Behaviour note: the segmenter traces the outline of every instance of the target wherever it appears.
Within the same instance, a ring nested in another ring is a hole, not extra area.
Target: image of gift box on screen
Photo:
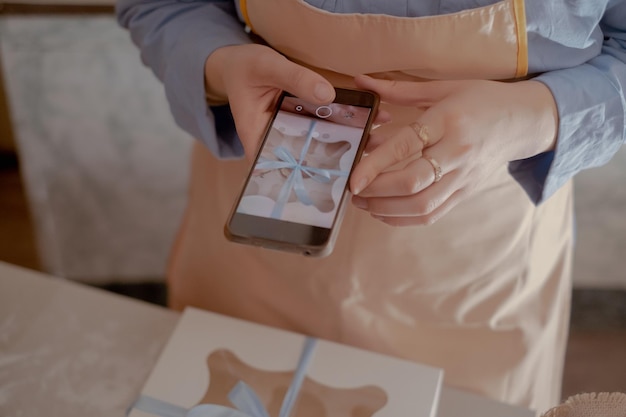
[[[305,223],[328,228],[332,223],[335,211],[341,199],[362,135],[362,129],[329,121],[283,112],[278,114],[254,170],[238,211],[245,213],[284,220]]]
[[[352,147],[348,141],[326,142],[320,140],[320,133],[311,129],[311,136],[307,136],[309,132],[303,130],[300,135],[294,136],[283,133],[285,129],[281,126],[273,129],[252,175],[250,187],[246,191],[246,195],[261,195],[269,198],[277,202],[281,199],[281,192],[290,180],[294,182],[287,192],[285,203],[291,203],[298,202],[305,205],[312,205],[320,211],[326,213],[335,209],[335,203],[332,198],[332,188],[335,182],[341,178],[345,178],[346,174],[340,170],[340,158]],[[329,133],[325,133],[326,139],[330,137]],[[315,126],[316,122],[312,120],[311,125]]]

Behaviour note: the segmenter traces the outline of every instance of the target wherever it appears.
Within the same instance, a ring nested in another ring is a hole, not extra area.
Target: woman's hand
[[[210,96],[225,98],[229,101],[239,137],[242,142],[247,159],[252,160],[255,154],[278,97],[283,89],[313,104],[324,105],[331,103],[335,96],[334,88],[325,78],[313,71],[290,61],[279,53],[266,46],[255,44],[227,46],[215,50],[205,62],[205,87]]]
[[[507,83],[482,80],[411,82],[376,80],[365,76],[355,78],[356,86],[377,92],[383,101],[398,105],[411,106],[426,109],[414,125],[401,128],[385,139],[375,134],[371,138],[367,156],[362,159],[355,169],[350,180],[354,205],[370,212],[372,216],[392,225],[416,225],[433,223],[468,196],[497,169],[510,161],[527,158],[554,148],[558,125],[558,115],[553,96],[545,85],[534,81]]]

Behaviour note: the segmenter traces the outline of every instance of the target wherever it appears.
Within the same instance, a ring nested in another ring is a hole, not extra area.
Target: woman
[[[502,0],[389,1],[254,0],[236,1],[119,0],[119,22],[130,30],[144,60],[163,82],[176,122],[203,143],[194,147],[188,208],[173,254],[168,280],[172,308],[192,305],[445,368],[445,383],[501,400],[544,410],[558,403],[568,324],[572,244],[571,177],[582,169],[607,162],[624,141],[624,94],[626,82],[626,1],[608,0],[594,2]],[[223,225],[248,168],[278,91],[286,90],[315,104],[327,104],[334,98],[331,84],[376,90],[385,103],[381,119],[392,118],[371,135],[368,152],[349,180],[354,195],[333,254],[325,259],[311,259],[228,243],[222,235]]]

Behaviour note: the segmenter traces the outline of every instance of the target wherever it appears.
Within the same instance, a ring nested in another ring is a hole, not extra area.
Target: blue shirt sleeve
[[[130,31],[132,40],[140,48],[142,62],[149,67],[162,82],[174,119],[179,126],[196,138],[204,142],[214,155],[225,159],[243,156],[243,148],[236,133],[232,117],[223,117],[230,114],[228,106],[211,107],[207,104],[204,86],[204,65],[207,58],[215,49],[223,46],[250,43],[251,41],[245,32],[232,0],[117,0],[116,11],[119,23]]]
[[[553,152],[549,152],[524,160],[514,161],[509,164],[509,171],[522,186],[533,201],[538,204],[547,199],[574,175],[582,170],[602,165],[609,161],[625,141],[626,133],[626,0],[609,1],[600,23],[604,38],[601,53],[584,64],[571,68],[547,72],[538,76],[535,80],[542,82],[550,89],[556,100],[560,120],[556,148]],[[588,7],[594,7],[594,3],[589,3]]]

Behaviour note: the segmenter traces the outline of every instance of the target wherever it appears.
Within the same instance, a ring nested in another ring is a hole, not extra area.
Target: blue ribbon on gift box
[[[349,173],[345,171],[319,168],[302,165],[311,143],[314,130],[317,120],[311,120],[304,145],[297,160],[288,149],[283,146],[276,147],[273,152],[278,160],[270,160],[266,158],[260,158],[255,168],[263,170],[286,169],[290,169],[291,173],[281,188],[275,205],[271,214],[271,218],[280,219],[284,207],[288,200],[292,190],[294,191],[299,201],[308,206],[314,204],[307,192],[304,181],[303,173],[307,175],[312,179],[322,183],[326,183],[330,182],[332,176],[343,177],[347,177]]]
[[[131,408],[162,417],[270,417],[262,402],[252,388],[243,381],[239,381],[227,396],[236,409],[214,404],[200,404],[188,409],[145,395],[141,395]],[[295,372],[282,404],[278,417],[289,417],[296,401],[313,355],[316,339],[307,337],[304,344]]]

